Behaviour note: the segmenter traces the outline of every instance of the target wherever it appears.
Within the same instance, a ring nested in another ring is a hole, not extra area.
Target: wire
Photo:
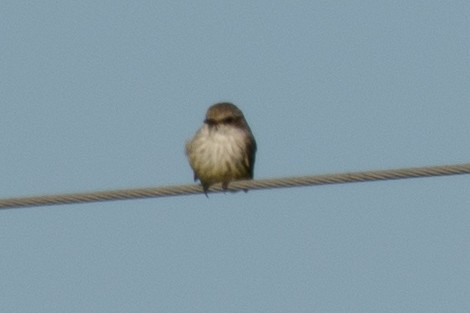
[[[234,181],[230,183],[228,191],[252,190],[321,185],[372,181],[389,180],[424,177],[470,174],[470,163],[466,164],[424,167],[369,171],[295,177],[252,180]],[[53,205],[95,202],[117,200],[152,198],[187,195],[203,193],[202,187],[195,184],[149,188],[127,189],[108,191],[90,192],[55,195],[50,195],[0,199],[0,209]],[[224,192],[219,183],[218,185],[211,187],[210,192]]]

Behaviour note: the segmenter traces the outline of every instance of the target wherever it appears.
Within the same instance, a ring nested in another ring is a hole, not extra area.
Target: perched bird
[[[212,105],[207,111],[203,126],[197,131],[193,138],[186,142],[186,152],[190,165],[194,172],[194,180],[199,179],[206,194],[210,186],[217,183],[222,183],[222,188],[227,189],[230,181],[244,179],[252,179],[253,175],[256,149],[256,141],[242,112],[238,107],[231,103],[225,102]]]

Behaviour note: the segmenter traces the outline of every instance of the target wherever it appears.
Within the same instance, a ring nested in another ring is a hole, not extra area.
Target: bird
[[[226,190],[230,181],[246,179],[253,179],[255,158],[257,146],[254,136],[241,110],[235,104],[228,102],[221,102],[213,105],[208,108],[203,125],[200,127],[192,138],[186,141],[185,150],[189,163],[194,173],[194,181],[199,180],[207,197],[208,188],[217,183],[221,183],[224,190]]]

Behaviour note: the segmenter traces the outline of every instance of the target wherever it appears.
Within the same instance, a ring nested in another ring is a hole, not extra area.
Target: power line
[[[467,164],[424,167],[421,167],[344,173],[268,179],[236,181],[230,183],[228,191],[252,190],[308,186],[374,181],[439,176],[470,174],[470,163]],[[127,189],[107,191],[76,193],[57,195],[50,195],[0,199],[0,209],[67,204],[133,199],[165,197],[186,195],[203,193],[201,186],[194,184],[148,188]],[[210,192],[222,192],[224,191],[219,184],[210,188]]]

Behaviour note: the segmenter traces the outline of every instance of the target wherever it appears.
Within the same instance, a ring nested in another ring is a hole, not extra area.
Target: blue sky
[[[0,7],[0,145],[0,198],[183,184],[192,182],[192,174],[184,154],[184,143],[201,124],[208,106],[219,101],[232,101],[242,109],[259,144],[254,177],[263,178],[470,162],[470,53],[470,4],[465,1],[193,1],[41,1],[3,1]],[[0,211],[0,312],[454,312],[467,312],[470,308],[470,195],[468,191],[470,176],[461,176],[224,194],[193,196],[8,210]]]

